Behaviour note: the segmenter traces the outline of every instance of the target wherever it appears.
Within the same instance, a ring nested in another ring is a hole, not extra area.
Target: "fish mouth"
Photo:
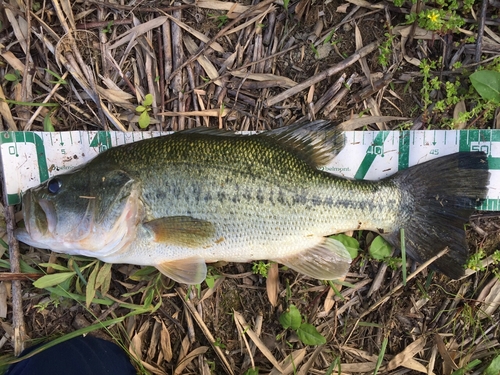
[[[43,221],[45,225],[46,232],[54,234],[57,222],[57,217],[53,203],[49,201],[41,198],[38,202],[38,206],[40,207],[39,213],[43,213],[44,217],[37,217],[39,221]]]
[[[28,236],[35,240],[39,237],[44,237],[48,235],[53,235],[56,229],[57,217],[53,203],[45,199],[41,199],[36,201],[29,190],[23,197],[23,216],[25,228],[20,228],[15,232],[23,237],[23,241]]]
[[[41,204],[34,199],[30,190],[22,196],[23,210],[23,217],[24,227],[17,228],[14,232],[15,237],[20,241],[25,243],[31,246],[45,248],[42,242],[47,236],[51,236],[51,231],[54,230],[56,221],[55,211],[53,205],[44,199]]]

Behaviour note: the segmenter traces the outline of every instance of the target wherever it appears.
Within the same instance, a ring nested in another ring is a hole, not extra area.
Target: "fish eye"
[[[54,178],[49,181],[47,186],[48,190],[51,194],[57,194],[60,189],[62,185],[61,181],[59,180],[60,179]]]

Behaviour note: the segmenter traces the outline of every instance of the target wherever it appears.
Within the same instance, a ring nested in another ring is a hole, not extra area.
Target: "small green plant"
[[[463,14],[465,12],[469,12],[475,0],[468,0],[461,4],[455,0],[439,0],[435,2],[436,8],[425,7],[418,13],[412,12],[406,16],[407,23],[412,23],[417,22],[420,27],[427,30],[440,33],[453,32],[459,32],[461,27],[466,23]],[[397,6],[402,6],[405,1],[397,0],[393,3]],[[428,1],[423,1],[424,5]],[[413,3],[417,2],[412,0]]]
[[[217,26],[218,28],[222,28],[228,21],[229,19],[227,15],[222,15],[208,14],[209,17],[216,20],[217,22]]]
[[[474,73],[469,77],[471,82],[473,86],[477,92],[483,99],[488,101],[492,101],[496,103],[500,103],[500,72],[491,70],[481,70]]]
[[[311,43],[310,46],[314,53],[316,57],[319,57],[319,53],[317,49],[314,45],[315,44]]]
[[[303,322],[303,318],[298,309],[295,305],[290,305],[287,311],[280,315],[279,321],[284,329],[288,329],[289,328],[295,331],[301,342],[306,345],[320,345],[326,343],[325,337],[321,335],[313,325],[308,323]]]
[[[151,106],[153,102],[153,97],[151,94],[147,94],[144,99],[140,105],[136,107],[136,112],[140,113],[139,119],[138,121],[140,128],[144,129],[148,127],[149,126],[151,121],[149,113],[150,110],[151,112]]]
[[[340,242],[345,246],[351,257],[351,259],[357,258],[360,248],[358,240],[352,237],[348,236],[344,234],[337,234],[329,237]]]
[[[420,68],[422,75],[423,79],[421,92],[423,101],[424,110],[427,110],[432,103],[433,103],[430,97],[431,92],[436,89],[439,89],[440,83],[438,76],[432,78],[431,69],[436,69],[436,62],[428,59],[421,60]]]
[[[469,373],[473,368],[479,366],[477,365],[481,364],[481,360],[475,359],[463,367],[453,372],[451,375],[464,375]]]
[[[52,122],[50,113],[49,113],[44,117],[43,122],[43,126],[44,132],[55,132],[55,129]]]
[[[251,368],[246,371],[245,371],[244,375],[258,375],[259,373],[259,368],[257,367],[253,368]]]
[[[379,51],[378,62],[385,68],[389,65],[390,59],[392,53],[394,36],[390,31],[384,34],[386,38],[381,44],[379,47]]]
[[[252,272],[255,274],[257,274],[265,278],[267,278],[269,269],[270,269],[272,263],[270,262],[259,261],[255,263],[254,263],[252,267]]]
[[[477,271],[483,271],[487,268],[483,264],[482,260],[486,258],[487,254],[484,250],[480,248],[476,253],[471,255],[467,262],[466,267],[472,270]],[[500,250],[495,250],[491,256],[492,264],[496,266],[500,263]],[[500,273],[496,267],[493,267],[493,272],[497,278],[500,278]]]
[[[47,68],[44,69],[44,70],[51,75],[57,79],[58,80],[48,81],[51,83],[55,84],[59,84],[63,85],[67,84],[67,81],[65,80],[55,72],[54,72]]]
[[[226,345],[222,343],[221,339],[218,337],[213,344],[213,345],[218,347],[222,349],[226,349]]]
[[[392,247],[383,237],[379,235],[379,236],[375,237],[371,243],[369,247],[368,251],[371,257],[379,261],[385,262],[391,269],[398,269],[402,263],[402,259],[397,257],[391,257],[392,251]]]
[[[9,73],[4,75],[5,80],[6,80],[13,83],[14,86],[18,84],[21,80],[21,78],[22,78],[19,70],[14,70],[14,73]]]
[[[113,21],[112,20],[108,22],[106,26],[103,30],[103,33],[111,33],[112,29],[111,29],[113,25]]]
[[[374,259],[382,261],[391,256],[392,251],[392,247],[383,237],[379,235],[379,236],[375,237],[373,241],[371,243],[369,247],[369,253]]]
[[[477,271],[482,271],[485,269],[481,262],[486,256],[486,254],[484,250],[480,248],[476,253],[471,255],[467,262],[466,267],[472,270]]]
[[[495,375],[500,373],[500,355],[497,355],[491,362],[488,366],[483,373],[483,375]]]
[[[205,282],[210,289],[212,289],[214,286],[215,285],[215,281],[221,277],[221,275],[217,273],[217,271],[212,267],[208,267],[208,270]]]

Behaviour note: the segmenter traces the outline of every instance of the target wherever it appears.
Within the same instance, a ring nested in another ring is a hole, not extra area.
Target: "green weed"
[[[151,112],[151,106],[153,102],[153,97],[151,94],[147,94],[144,99],[140,105],[136,107],[136,112],[140,113],[139,119],[138,121],[140,128],[144,129],[148,127],[149,126],[151,121],[149,113],[150,110]]]
[[[308,323],[303,322],[303,318],[298,309],[295,305],[290,305],[287,311],[281,314],[279,320],[283,328],[286,329],[290,328],[296,332],[299,339],[303,344],[308,345],[320,345],[326,343],[325,337],[321,335],[313,325]]]

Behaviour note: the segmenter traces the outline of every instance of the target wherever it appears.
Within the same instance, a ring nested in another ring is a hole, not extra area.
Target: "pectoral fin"
[[[163,262],[159,264],[155,265],[158,270],[168,277],[180,283],[191,284],[200,284],[206,277],[207,269],[204,259],[197,257],[183,259]]]
[[[166,244],[192,248],[207,245],[213,237],[215,233],[215,227],[211,222],[187,216],[174,216],[170,217],[166,217],[153,220],[144,224],[144,226],[152,232],[154,236],[154,241]]]
[[[312,248],[307,249],[288,257],[275,260],[297,271],[313,278],[325,280],[331,280],[340,278],[346,275],[349,269],[351,261],[350,255],[344,245],[339,241],[329,238],[325,238],[323,242]]]

